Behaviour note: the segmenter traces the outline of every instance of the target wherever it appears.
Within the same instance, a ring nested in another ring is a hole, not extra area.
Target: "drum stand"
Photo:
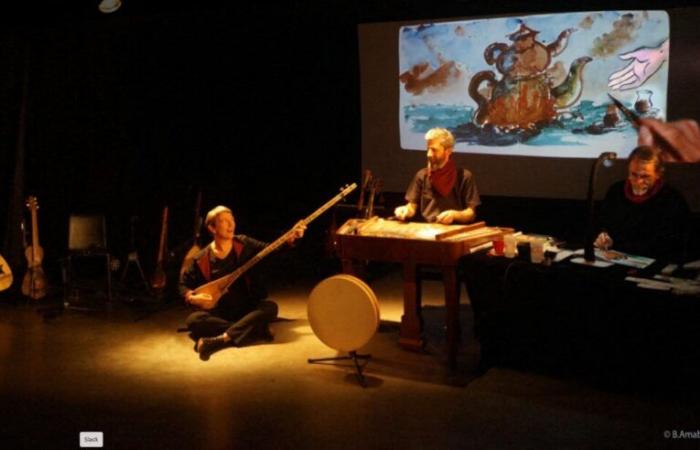
[[[356,370],[356,377],[359,384],[365,389],[367,386],[366,380],[362,372],[371,356],[370,354],[359,354],[355,351],[350,351],[348,356],[343,356],[320,358],[309,358],[307,363],[313,364],[318,363],[323,364],[331,361],[352,360]],[[359,364],[358,360],[364,360],[363,364]]]
[[[339,274],[328,278],[318,283],[310,293],[307,308],[310,325],[314,333],[323,343],[339,352],[348,352],[348,356],[339,356],[326,358],[308,359],[308,363],[321,363],[344,360],[352,360],[356,371],[356,376],[359,383],[364,389],[368,386],[362,372],[372,355],[366,354],[358,354],[355,349],[361,348],[368,343],[379,327],[379,308],[376,296],[369,286],[361,280],[353,276],[345,274]]]

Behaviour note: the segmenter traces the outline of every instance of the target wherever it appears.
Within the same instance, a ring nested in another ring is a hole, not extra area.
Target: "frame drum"
[[[307,307],[309,320],[312,330],[323,343],[332,348],[341,351],[352,352],[367,344],[376,332],[380,322],[379,304],[376,296],[369,286],[361,280],[353,276],[344,274],[329,277],[316,285],[310,294]]]

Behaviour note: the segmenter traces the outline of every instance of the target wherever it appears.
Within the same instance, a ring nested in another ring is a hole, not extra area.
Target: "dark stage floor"
[[[222,350],[205,362],[199,360],[186,333],[175,332],[188,311],[176,301],[160,305],[118,295],[112,312],[67,311],[45,317],[39,312],[51,302],[32,303],[5,295],[0,306],[0,387],[2,394],[0,437],[1,448],[79,448],[79,432],[102,431],[106,449],[188,448],[209,449],[232,448],[348,448],[406,449],[451,448],[625,448],[634,449],[697,446],[700,440],[664,438],[664,432],[696,431],[700,426],[700,408],[691,391],[670,388],[665,392],[602,387],[584,379],[548,375],[497,367],[477,376],[478,348],[472,337],[470,307],[464,303],[462,310],[464,337],[456,371],[447,370],[442,325],[441,284],[425,282],[425,326],[429,342],[426,353],[407,352],[398,347],[398,326],[402,310],[400,274],[394,269],[371,283],[380,300],[382,325],[364,351],[374,356],[366,368],[369,385],[365,390],[358,385],[350,367],[307,364],[307,358],[336,355],[316,338],[307,321],[306,299],[316,279],[273,287],[270,294],[279,303],[281,320],[272,325],[275,342]]]

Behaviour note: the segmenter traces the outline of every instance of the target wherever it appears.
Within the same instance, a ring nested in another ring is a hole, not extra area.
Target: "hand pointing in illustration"
[[[620,58],[626,60],[633,59],[626,67],[610,75],[609,80],[608,87],[614,90],[626,90],[633,89],[641,85],[657,71],[668,58],[670,42],[667,38],[658,48],[643,47],[634,51],[619,55]]]

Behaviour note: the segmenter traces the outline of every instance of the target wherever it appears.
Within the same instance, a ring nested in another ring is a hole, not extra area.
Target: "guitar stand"
[[[332,361],[349,360],[353,361],[356,372],[356,377],[361,387],[366,388],[367,386],[366,380],[363,374],[363,370],[371,356],[370,354],[358,354],[354,351],[350,351],[348,356],[343,356],[320,358],[310,358],[307,360],[309,364],[326,363]],[[364,360],[363,364],[359,364],[358,360]]]
[[[137,251],[133,251],[128,254],[127,261],[125,265],[120,278],[120,281],[123,285],[131,265],[135,264],[146,292],[150,295],[152,293],[151,291],[145,275],[142,269]]]
[[[124,286],[127,275],[132,264],[134,264],[136,267],[140,276],[140,279],[145,289],[145,291],[148,295],[152,295],[150,287],[141,265],[136,245],[135,234],[135,226],[138,221],[138,216],[131,216],[129,228],[130,228],[129,247],[130,250],[127,257],[127,260],[122,271],[120,279],[120,283]]]

